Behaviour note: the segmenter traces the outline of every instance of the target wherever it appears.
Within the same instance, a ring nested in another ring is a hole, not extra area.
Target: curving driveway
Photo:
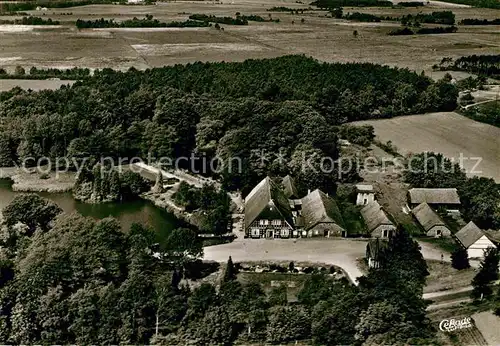
[[[231,243],[205,247],[204,250],[204,259],[220,262],[226,262],[230,255],[235,262],[250,261],[286,261],[322,263],[334,265],[342,268],[347,274],[352,282],[356,283],[356,278],[362,276],[363,272],[357,266],[357,259],[365,257],[367,240],[354,240],[338,238],[315,238],[313,239],[238,239]]]

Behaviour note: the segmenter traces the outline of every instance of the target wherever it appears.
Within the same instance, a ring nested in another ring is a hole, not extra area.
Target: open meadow
[[[236,0],[230,2],[218,3],[206,1],[177,1],[148,6],[97,5],[28,12],[33,15],[60,21],[62,25],[51,28],[0,25],[0,68],[13,70],[16,65],[44,67],[77,67],[126,69],[132,66],[142,69],[151,67],[199,61],[240,61],[250,58],[262,58],[293,54],[303,54],[325,61],[346,62],[350,61],[378,63],[410,68],[419,71],[424,70],[432,77],[431,66],[446,56],[455,57],[474,54],[500,54],[500,32],[498,26],[459,26],[458,33],[439,35],[387,36],[388,32],[401,25],[397,22],[364,23],[326,17],[327,11],[315,10],[293,15],[287,12],[267,12],[272,6],[284,6],[292,8],[306,8],[310,6],[290,0]],[[160,21],[185,21],[190,14],[201,13],[234,17],[236,12],[246,15],[254,14],[267,18],[280,19],[280,23],[268,22],[251,22],[244,26],[223,25],[224,32],[211,27],[203,28],[150,28],[76,29],[74,23],[77,19],[90,20],[102,18],[120,21],[151,14]],[[344,8],[344,13],[357,11],[397,17],[408,13],[429,12],[445,9],[452,9],[458,20],[465,18],[500,18],[500,10],[464,8],[451,5],[432,2],[423,8]],[[357,38],[353,34],[354,29],[358,31]],[[14,19],[4,15],[1,19]]]
[[[383,142],[391,141],[396,146],[398,151],[403,154],[416,153],[427,151],[441,152],[447,157],[452,158],[458,163],[462,154],[464,158],[463,166],[469,176],[474,175],[490,177],[500,183],[500,128],[472,120],[453,112],[447,113],[437,113],[399,117],[390,119],[363,121],[352,123],[358,125],[368,124],[372,125],[379,140]]]
[[[0,79],[0,92],[10,90],[15,87],[19,87],[23,89],[30,89],[34,91],[38,91],[44,89],[57,89],[64,85],[70,85],[74,83],[74,81],[60,80],[55,79],[41,80],[32,80],[26,79],[28,80],[18,79]]]

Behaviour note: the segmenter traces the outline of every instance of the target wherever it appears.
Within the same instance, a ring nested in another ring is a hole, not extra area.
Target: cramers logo
[[[470,317],[465,317],[462,319],[445,319],[440,322],[439,327],[440,331],[450,332],[461,329],[467,328],[471,328],[472,326],[472,322]]]

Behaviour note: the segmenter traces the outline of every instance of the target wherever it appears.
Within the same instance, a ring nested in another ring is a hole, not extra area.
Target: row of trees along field
[[[70,1],[66,0],[60,1],[49,1],[43,0],[41,1],[19,2],[4,2],[0,3],[0,13],[10,13],[22,11],[29,11],[34,10],[38,7],[47,8],[67,8],[79,6],[83,6],[95,4],[99,4],[126,3],[126,0],[76,0]]]
[[[14,73],[10,74],[4,69],[0,68],[0,79],[40,79],[57,78],[65,80],[79,80],[84,79],[90,76],[91,73],[89,68],[79,68],[75,67],[70,69],[65,69],[63,70],[51,68],[47,69],[38,69],[35,67],[31,67],[28,74],[23,67],[18,65],[15,69]]]
[[[310,4],[319,8],[324,9],[331,9],[343,7],[367,7],[371,6],[376,7],[391,7],[395,5],[391,1],[377,0],[316,0]]]
[[[27,17],[23,17],[22,19],[6,20],[0,20],[0,24],[25,25],[58,25],[61,23],[58,21],[56,21],[49,18],[46,20],[40,17],[29,16]]]
[[[321,170],[304,168],[304,157],[311,158],[311,165],[330,165],[321,158],[338,159],[337,133],[339,125],[354,120],[384,118],[407,114],[452,110],[456,107],[457,89],[446,81],[433,82],[430,78],[407,70],[371,64],[338,64],[321,63],[303,56],[287,56],[274,59],[250,60],[240,63],[198,63],[138,71],[134,69],[124,72],[104,69],[70,87],[36,92],[15,89],[0,94],[0,151],[2,155],[1,166],[12,166],[13,162],[28,157],[143,157],[190,157],[191,153],[207,159],[195,161],[198,167],[216,156],[227,164],[217,172],[225,188],[249,191],[267,174],[274,176],[294,175],[299,180],[307,181],[310,188],[322,188],[330,192],[336,178],[350,180],[350,172],[339,177],[337,166]],[[320,173],[329,169],[329,174]]]
[[[244,17],[241,17],[237,16],[236,18],[228,17],[220,17],[212,15],[202,14],[193,14],[189,16],[189,19],[207,22],[211,22],[220,24],[233,25],[248,25],[248,19]]]
[[[426,303],[421,298],[427,272],[426,266],[418,247],[404,232],[392,239],[388,248],[381,257],[379,269],[371,269],[368,275],[360,280],[359,287],[325,274],[313,274],[307,278],[295,304],[288,304],[286,287],[276,288],[267,294],[259,283],[240,284],[236,267],[229,258],[218,289],[209,281],[189,287],[185,279],[196,280],[206,276],[218,268],[198,261],[203,251],[196,234],[188,229],[175,229],[162,244],[160,258],[153,256],[156,241],[154,232],[138,224],[133,225],[129,233],[122,232],[115,219],[97,221],[74,214],[62,214],[56,205],[35,195],[20,195],[3,210],[2,238],[0,292],[0,338],[4,343],[27,344],[190,344],[194,345],[268,343],[278,344],[306,340],[319,344],[433,344],[435,331],[425,316]]]
[[[161,22],[157,19],[154,19],[152,15],[146,15],[145,18],[139,19],[135,17],[132,19],[124,20],[116,23],[113,19],[107,20],[103,18],[92,21],[91,19],[87,21],[79,19],[76,22],[76,27],[80,29],[89,28],[129,28],[169,27],[207,27],[211,25],[205,21],[190,20],[182,21],[165,22]]]
[[[500,229],[500,185],[490,178],[480,177],[476,177],[468,178],[465,173],[460,167],[458,163],[453,162],[439,153],[428,152],[424,153],[416,154],[410,158],[412,165],[410,170],[405,171],[403,179],[413,187],[418,188],[457,188],[461,203],[461,210],[463,218],[467,221],[472,221],[479,227],[486,230],[491,229],[495,230]]]
[[[247,25],[249,21],[265,22],[268,21],[279,22],[279,19],[266,19],[260,16],[254,15],[241,15],[238,11],[236,18],[228,17],[221,17],[211,16],[204,14],[194,14],[189,16],[189,20],[183,21],[165,22],[161,22],[157,19],[154,19],[152,15],[147,15],[142,20],[135,17],[133,19],[116,22],[112,19],[106,20],[102,18],[94,21],[90,20],[87,21],[79,19],[76,22],[76,27],[80,29],[89,28],[113,28],[136,27],[206,27],[211,26],[210,22],[232,25]]]
[[[439,64],[433,66],[433,68],[443,70],[464,71],[494,78],[500,78],[500,55],[472,55],[470,56],[466,56],[455,59],[448,57],[443,58]]]
[[[397,29],[392,31],[387,34],[391,36],[406,35],[411,35],[418,34],[416,35],[435,34],[441,34],[454,33],[458,30],[456,26],[449,26],[447,27],[440,27],[424,28],[420,28],[415,30],[408,28],[410,27],[405,27],[401,29]]]
[[[379,22],[383,20],[390,21],[400,21],[404,25],[418,26],[422,23],[427,23],[451,25],[455,24],[455,15],[450,11],[434,11],[434,12],[425,14],[421,13],[414,15],[410,14],[397,17],[387,16],[382,16],[365,13],[355,12],[343,15],[343,8],[336,8],[331,11],[333,17],[363,22]]]
[[[491,20],[486,19],[468,18],[462,20],[458,23],[461,25],[500,25],[500,18],[495,19]]]

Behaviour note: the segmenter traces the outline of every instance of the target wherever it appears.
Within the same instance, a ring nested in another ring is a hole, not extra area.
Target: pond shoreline
[[[101,220],[110,217],[117,219],[123,231],[128,232],[132,224],[136,223],[144,225],[155,231],[157,235],[157,241],[161,243],[170,233],[173,230],[180,227],[186,227],[185,222],[166,210],[155,206],[151,201],[140,198],[124,202],[93,204],[83,203],[74,199],[71,192],[53,193],[42,191],[32,191],[42,197],[50,200],[58,205],[66,214],[77,213],[85,217],[89,217],[95,220]],[[0,178],[0,211],[8,205],[15,197],[25,192],[13,191],[12,186],[13,180],[4,176]]]
[[[61,172],[57,173],[53,172],[45,173],[38,172],[34,170],[32,171],[25,170],[15,167],[8,168],[0,168],[0,178],[9,179],[13,182],[11,189],[16,192],[39,192],[56,193],[71,192],[76,181],[76,173],[72,172]]]
[[[139,197],[150,202],[156,207],[169,213],[174,215],[178,219],[182,221],[199,230],[200,226],[195,214],[187,212],[182,208],[178,206],[173,202],[171,197],[172,193],[157,194],[150,192],[139,195],[141,196]]]
[[[17,167],[9,167],[7,168],[0,168],[0,179],[9,179],[12,183],[11,188],[13,192],[38,193],[71,193],[76,182],[76,173],[72,172],[59,173],[51,172],[44,175],[36,171],[29,171],[23,170]],[[199,229],[199,223],[195,215],[186,211],[182,208],[176,205],[172,200],[173,190],[170,190],[165,193],[157,194],[149,192],[139,195],[139,198],[154,205],[154,207],[171,214],[178,220],[198,229]],[[105,206],[110,203],[89,203],[78,201],[87,204],[97,206]]]

